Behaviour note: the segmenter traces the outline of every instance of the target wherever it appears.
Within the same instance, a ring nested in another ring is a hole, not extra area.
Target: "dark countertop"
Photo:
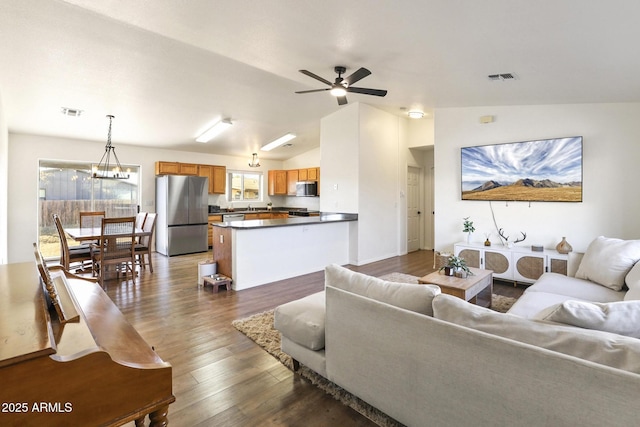
[[[322,212],[319,216],[301,217],[263,220],[258,219],[254,220],[250,220],[212,223],[211,225],[218,227],[237,229],[252,229],[274,227],[294,226],[301,225],[318,224],[351,221],[357,221],[359,215],[346,213],[326,213]]]
[[[222,210],[218,212],[209,212],[208,215],[211,216],[219,215],[240,214],[266,213],[286,212],[293,211],[303,211],[311,213],[318,213],[318,211],[308,210],[304,208],[294,208],[279,207],[268,210],[265,208],[258,208],[250,210],[244,209],[239,209],[231,211],[226,210]]]

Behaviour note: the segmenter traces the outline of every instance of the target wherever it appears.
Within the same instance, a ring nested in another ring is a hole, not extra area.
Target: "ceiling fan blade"
[[[333,84],[333,83],[307,70],[300,70],[298,71],[306,75],[324,83],[330,86]]]
[[[355,87],[349,86],[345,91],[350,92],[362,94],[371,95],[383,97],[387,94],[387,90],[383,90],[366,88]]]
[[[339,105],[344,105],[348,103],[347,100],[346,96],[338,96],[337,99]]]
[[[294,92],[298,94],[311,93],[316,92],[327,91],[331,90],[331,88],[327,88],[323,89],[317,89],[311,90],[299,91]]]
[[[358,81],[371,74],[371,72],[367,69],[362,67],[356,71],[350,75],[351,76],[345,78],[344,81],[349,85],[350,85]]]

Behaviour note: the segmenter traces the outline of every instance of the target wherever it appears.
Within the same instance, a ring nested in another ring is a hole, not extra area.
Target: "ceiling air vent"
[[[488,76],[489,80],[496,81],[514,80],[517,77],[512,73],[504,73],[500,74],[493,74]]]
[[[62,107],[61,110],[62,114],[73,117],[79,117],[83,112],[84,111],[79,109],[75,109],[64,107]]]

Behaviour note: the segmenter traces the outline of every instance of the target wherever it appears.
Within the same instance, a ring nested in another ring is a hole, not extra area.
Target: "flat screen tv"
[[[466,147],[461,148],[461,178],[462,200],[507,201],[529,201],[582,202],[582,136],[560,138]]]

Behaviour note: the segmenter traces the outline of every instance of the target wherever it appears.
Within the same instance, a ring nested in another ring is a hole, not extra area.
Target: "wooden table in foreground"
[[[483,290],[489,290],[488,307],[491,308],[491,296],[493,289],[493,271],[474,268],[469,268],[473,274],[465,278],[460,278],[453,276],[447,276],[436,271],[418,279],[418,282],[422,284],[434,284],[439,286],[443,293],[455,296],[461,298],[474,304],[477,304],[477,297]]]
[[[54,310],[49,308],[34,262],[0,265],[0,371],[2,382],[0,389],[0,426],[119,426],[135,420],[135,426],[143,426],[147,413],[152,427],[166,427],[168,407],[175,399],[172,393],[172,366],[161,359],[137,332],[97,283],[65,277],[60,270],[51,274],[59,293],[63,286],[70,298],[64,312],[76,312],[78,317],[63,323]]]

